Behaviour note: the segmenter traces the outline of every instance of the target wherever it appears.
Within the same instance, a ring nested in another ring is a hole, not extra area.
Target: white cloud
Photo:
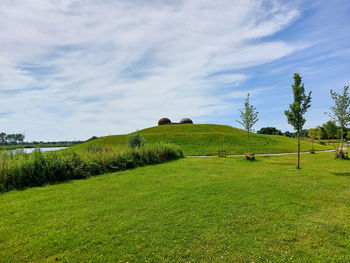
[[[44,1],[24,1],[1,1],[0,6],[0,85],[1,98],[0,112],[10,112],[14,114],[1,118],[0,123],[2,129],[10,132],[26,130],[28,139],[63,139],[86,138],[90,136],[127,132],[155,124],[159,118],[166,116],[175,121],[185,117],[199,118],[232,107],[224,103],[225,96],[215,92],[222,87],[232,86],[230,97],[235,94],[234,89],[250,76],[237,71],[278,59],[306,46],[299,43],[286,43],[281,41],[263,40],[289,25],[298,15],[297,10],[276,1],[242,0],[134,1],[90,1],[86,0]]]

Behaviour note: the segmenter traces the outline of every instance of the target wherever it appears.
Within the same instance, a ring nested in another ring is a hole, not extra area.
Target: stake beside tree
[[[240,110],[240,115],[241,121],[236,120],[238,121],[237,122],[241,124],[248,133],[248,153],[250,153],[250,133],[254,124],[258,121],[258,112],[255,112],[256,108],[251,105],[250,102],[250,95],[248,92],[246,100],[244,104],[244,109]]]
[[[289,105],[289,110],[284,111],[286,116],[289,124],[291,124],[296,132],[297,136],[298,151],[297,158],[297,168],[300,169],[300,132],[305,124],[306,120],[303,116],[307,111],[307,110],[311,105],[311,91],[306,97],[305,92],[304,84],[302,84],[302,78],[298,73],[294,73],[294,83],[292,86],[294,98],[294,102]]]

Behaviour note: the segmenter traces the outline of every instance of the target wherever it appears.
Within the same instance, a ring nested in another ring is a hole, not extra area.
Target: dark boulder
[[[161,125],[166,125],[171,124],[171,123],[170,119],[166,118],[161,118],[158,122],[159,127]]]
[[[185,119],[182,119],[180,123],[183,124],[193,124],[193,121],[192,120],[188,118],[183,118]]]

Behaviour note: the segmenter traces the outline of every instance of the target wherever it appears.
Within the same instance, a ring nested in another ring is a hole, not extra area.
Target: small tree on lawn
[[[255,112],[256,108],[252,105],[250,103],[250,95],[248,92],[246,100],[244,104],[244,109],[240,110],[240,115],[241,121],[237,120],[237,122],[241,124],[248,133],[248,153],[250,153],[250,133],[252,130],[253,125],[258,121],[258,112]]]
[[[297,161],[297,168],[300,169],[300,132],[305,124],[306,120],[303,116],[307,111],[307,110],[311,105],[311,91],[306,97],[305,92],[304,84],[302,84],[302,78],[298,73],[294,73],[294,83],[292,86],[294,98],[294,102],[289,105],[289,110],[284,111],[287,117],[288,123],[292,125],[296,132],[298,148]]]
[[[331,112],[329,114],[332,120],[336,122],[340,127],[341,131],[341,151],[343,150],[344,132],[345,127],[350,123],[350,98],[348,92],[349,86],[344,86],[344,89],[342,94],[340,94],[336,92],[331,89],[330,91],[332,99],[333,99],[335,104],[334,106],[330,108]]]
[[[311,152],[314,152],[314,149],[313,145],[314,141],[317,137],[319,130],[316,128],[312,128],[314,129],[309,129],[308,132],[308,136],[311,140],[312,144],[312,147]]]

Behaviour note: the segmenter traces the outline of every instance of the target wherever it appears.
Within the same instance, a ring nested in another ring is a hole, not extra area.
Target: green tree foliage
[[[323,140],[330,139],[329,131],[328,131],[324,125],[320,126],[317,126],[318,129],[320,134],[320,139]]]
[[[264,127],[262,128],[258,131],[256,132],[260,134],[277,135],[283,135],[283,133],[281,131],[274,127]]]
[[[240,115],[241,121],[237,120],[237,122],[241,124],[248,133],[248,152],[250,152],[250,133],[254,124],[258,121],[258,112],[254,111],[257,109],[250,103],[250,95],[248,92],[246,100],[244,104],[244,109],[240,110]]]
[[[339,131],[339,129],[334,121],[328,121],[327,123],[323,125],[324,128],[326,133],[327,133],[328,138],[331,139],[336,139],[334,138],[338,137]]]
[[[303,117],[307,110],[311,105],[311,91],[307,96],[305,93],[304,83],[303,85],[301,76],[296,72],[294,75],[294,83],[292,86],[294,98],[294,102],[289,105],[289,110],[284,111],[286,116],[287,116],[288,122],[295,130],[297,134],[298,145],[298,149],[297,168],[300,168],[300,133],[306,121],[307,120]]]
[[[287,131],[284,133],[284,136],[289,137],[294,137],[294,133]]]
[[[304,129],[300,131],[300,137],[302,137],[307,138],[308,136],[308,130]]]
[[[316,137],[317,140],[319,140],[323,139],[323,136],[325,136],[325,132],[324,134],[325,131],[323,127],[317,126],[315,129],[317,130]]]
[[[330,108],[331,112],[329,113],[328,113],[332,120],[337,123],[340,127],[341,131],[341,149],[343,148],[344,132],[344,131],[346,127],[350,122],[350,98],[348,92],[349,86],[344,86],[343,92],[342,94],[335,92],[331,88],[330,93],[335,105]]]
[[[0,142],[1,144],[5,144],[6,142],[6,133],[2,132],[0,134]]]

